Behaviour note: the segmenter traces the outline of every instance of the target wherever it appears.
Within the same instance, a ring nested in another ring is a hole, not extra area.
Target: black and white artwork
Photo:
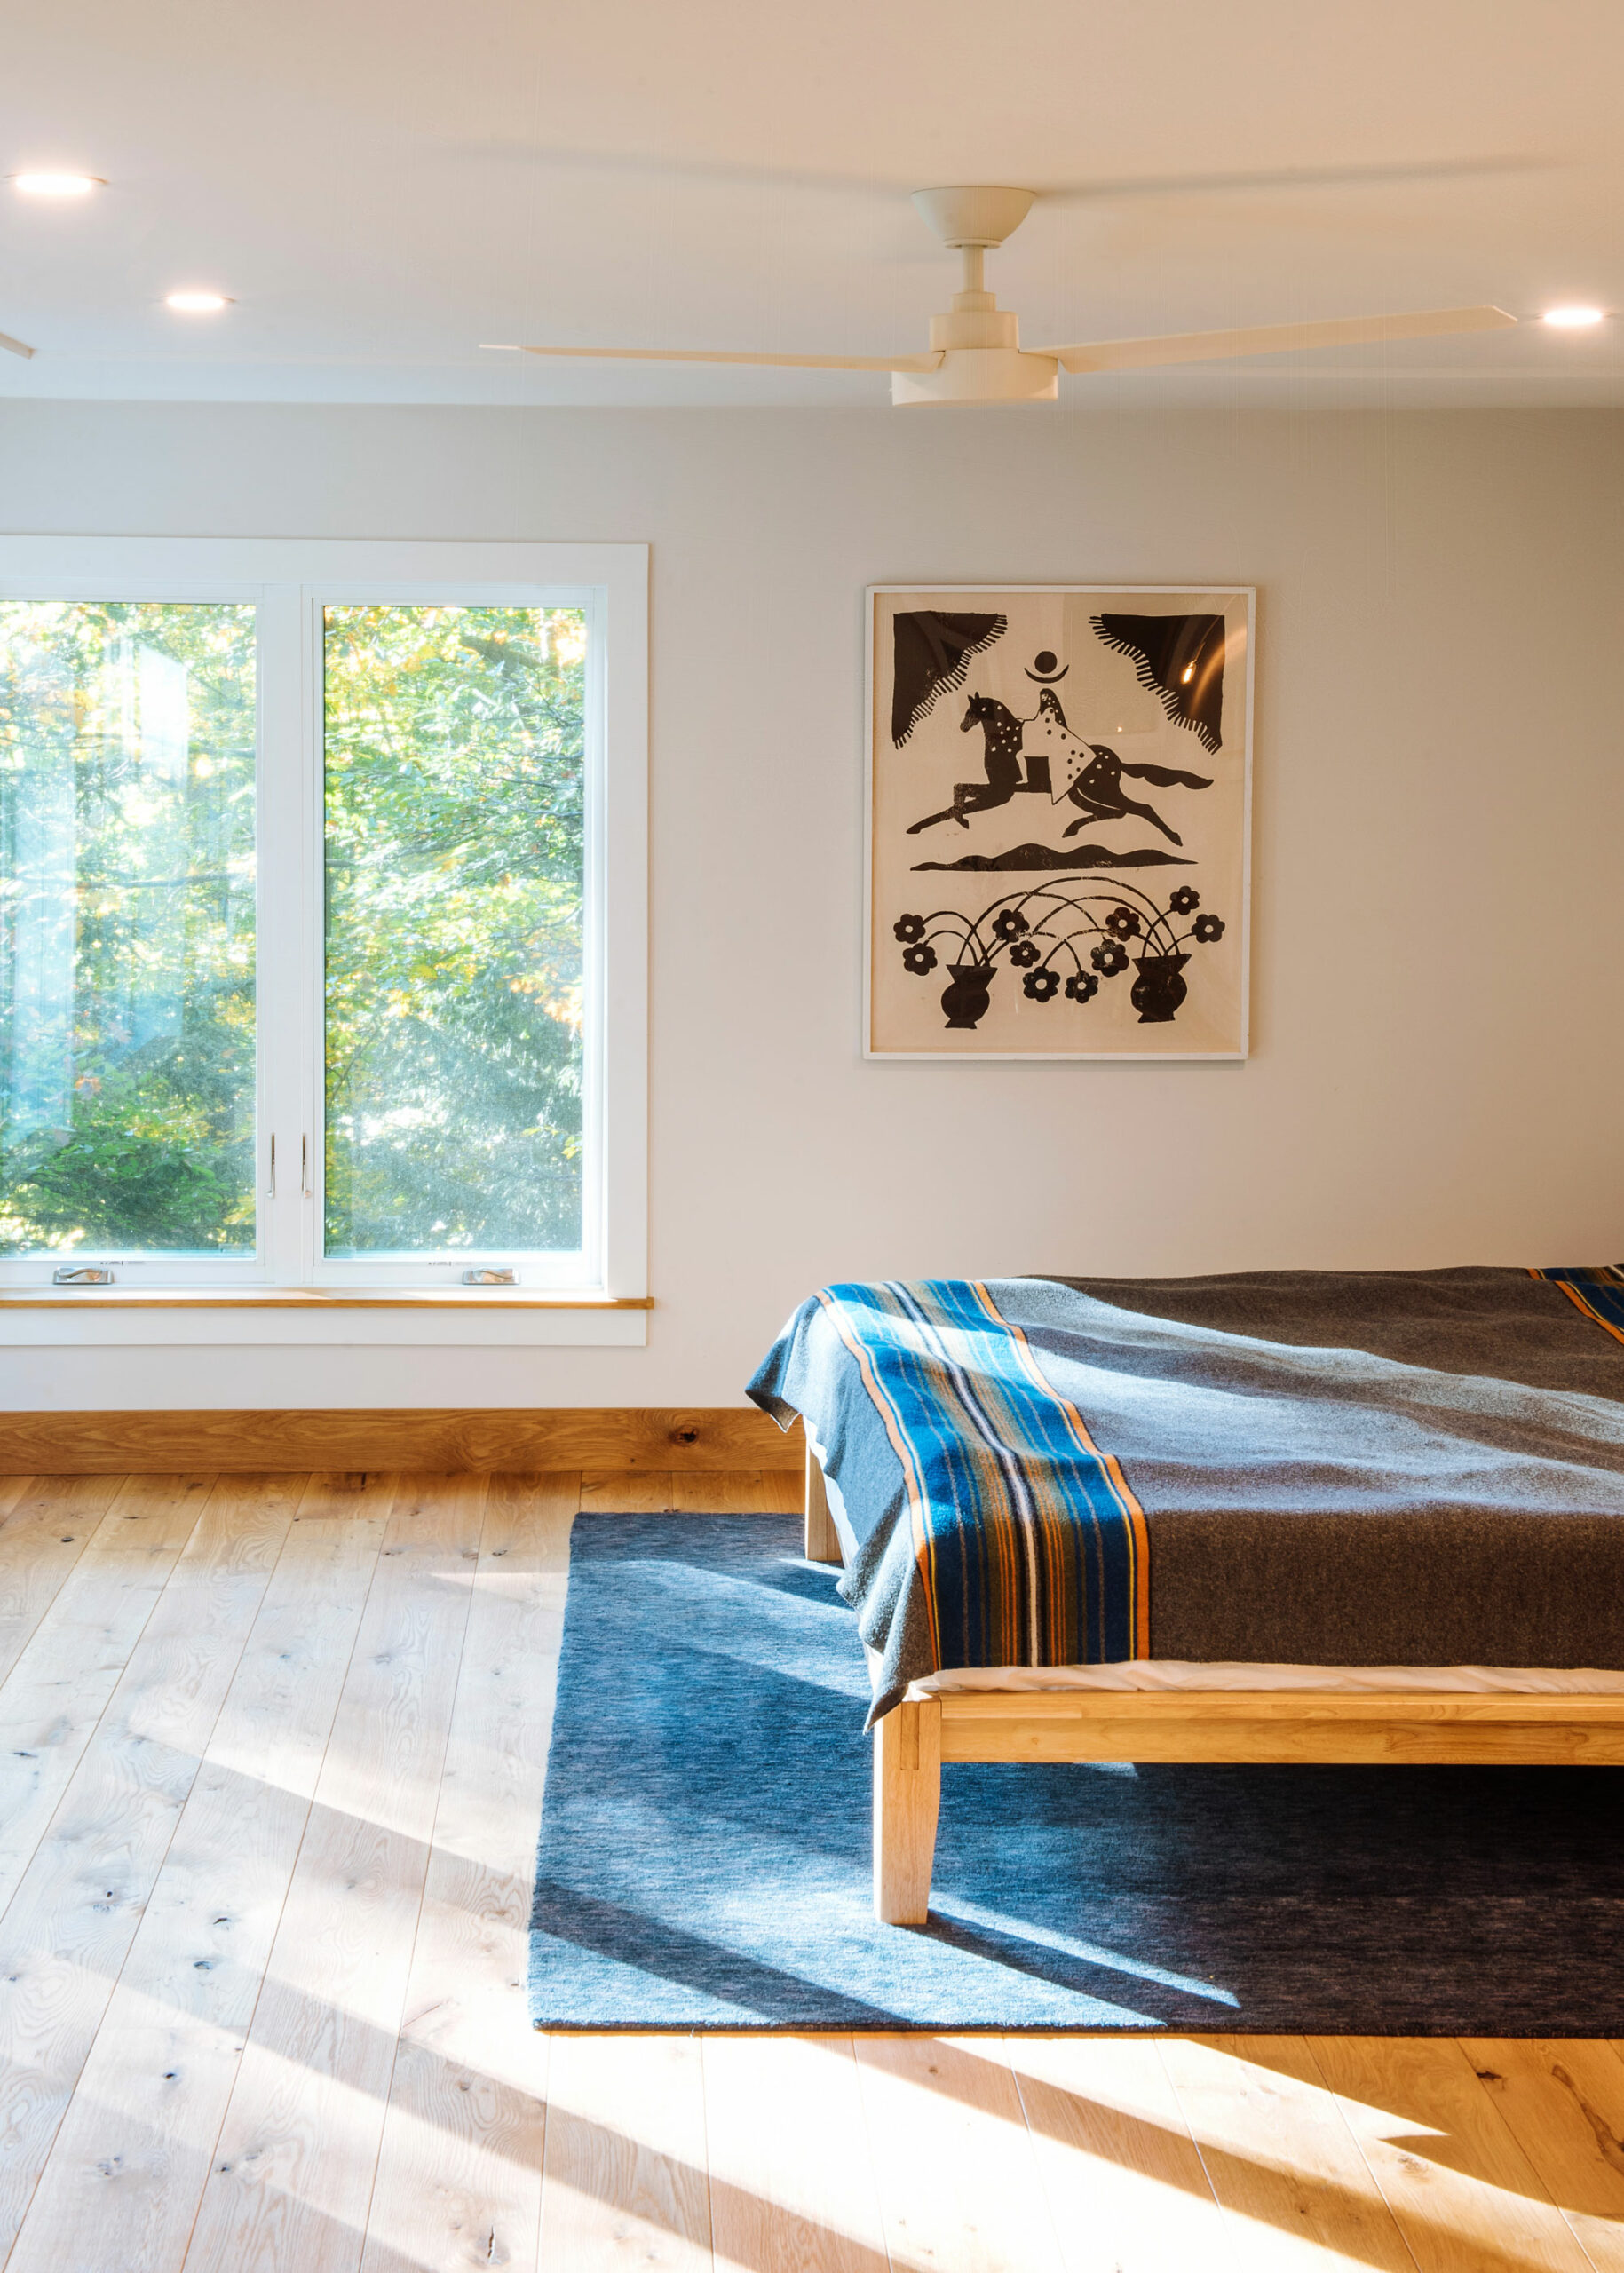
[[[886,589],[870,590],[870,801],[867,1051],[874,1056],[1244,1057],[1253,593],[1248,589],[1061,587]]]

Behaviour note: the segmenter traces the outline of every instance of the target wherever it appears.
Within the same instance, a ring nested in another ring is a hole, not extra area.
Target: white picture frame
[[[1250,856],[1256,588],[1243,584],[876,584],[866,590],[866,791],[863,1055],[869,1059],[1243,1061],[1248,1053]]]

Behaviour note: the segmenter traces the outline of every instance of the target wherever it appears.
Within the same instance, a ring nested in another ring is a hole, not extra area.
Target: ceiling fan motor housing
[[[1012,347],[963,347],[948,349],[939,368],[924,373],[897,371],[891,375],[892,406],[970,405],[1051,401],[1058,398],[1058,363],[1054,357],[1024,352]]]

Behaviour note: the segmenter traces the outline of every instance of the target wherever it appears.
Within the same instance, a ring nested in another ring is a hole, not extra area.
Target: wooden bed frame
[[[882,1922],[915,1926],[926,1922],[944,1762],[1137,1762],[1375,1764],[1624,1765],[1624,1695],[1526,1696],[1458,1692],[1074,1691],[955,1692],[901,1704],[879,1721],[874,1731],[874,1912]],[[806,1459],[804,1552],[811,1560],[839,1564],[844,1560],[818,1461],[809,1448]]]

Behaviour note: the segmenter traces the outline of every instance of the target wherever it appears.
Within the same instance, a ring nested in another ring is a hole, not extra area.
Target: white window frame
[[[0,598],[51,600],[164,599],[250,602],[258,609],[257,907],[257,1248],[253,1259],[136,1257],[75,1249],[74,1261],[110,1264],[120,1293],[289,1291],[427,1294],[460,1288],[463,1271],[488,1264],[513,1268],[518,1288],[561,1301],[638,1303],[646,1297],[647,686],[647,547],[640,544],[0,536]],[[322,607],[353,603],[580,606],[589,614],[586,986],[598,1015],[590,1019],[582,1267],[572,1272],[561,1258],[462,1252],[431,1257],[330,1260],[322,1255],[323,1066]],[[49,1287],[61,1256],[0,1259],[0,1290]]]

